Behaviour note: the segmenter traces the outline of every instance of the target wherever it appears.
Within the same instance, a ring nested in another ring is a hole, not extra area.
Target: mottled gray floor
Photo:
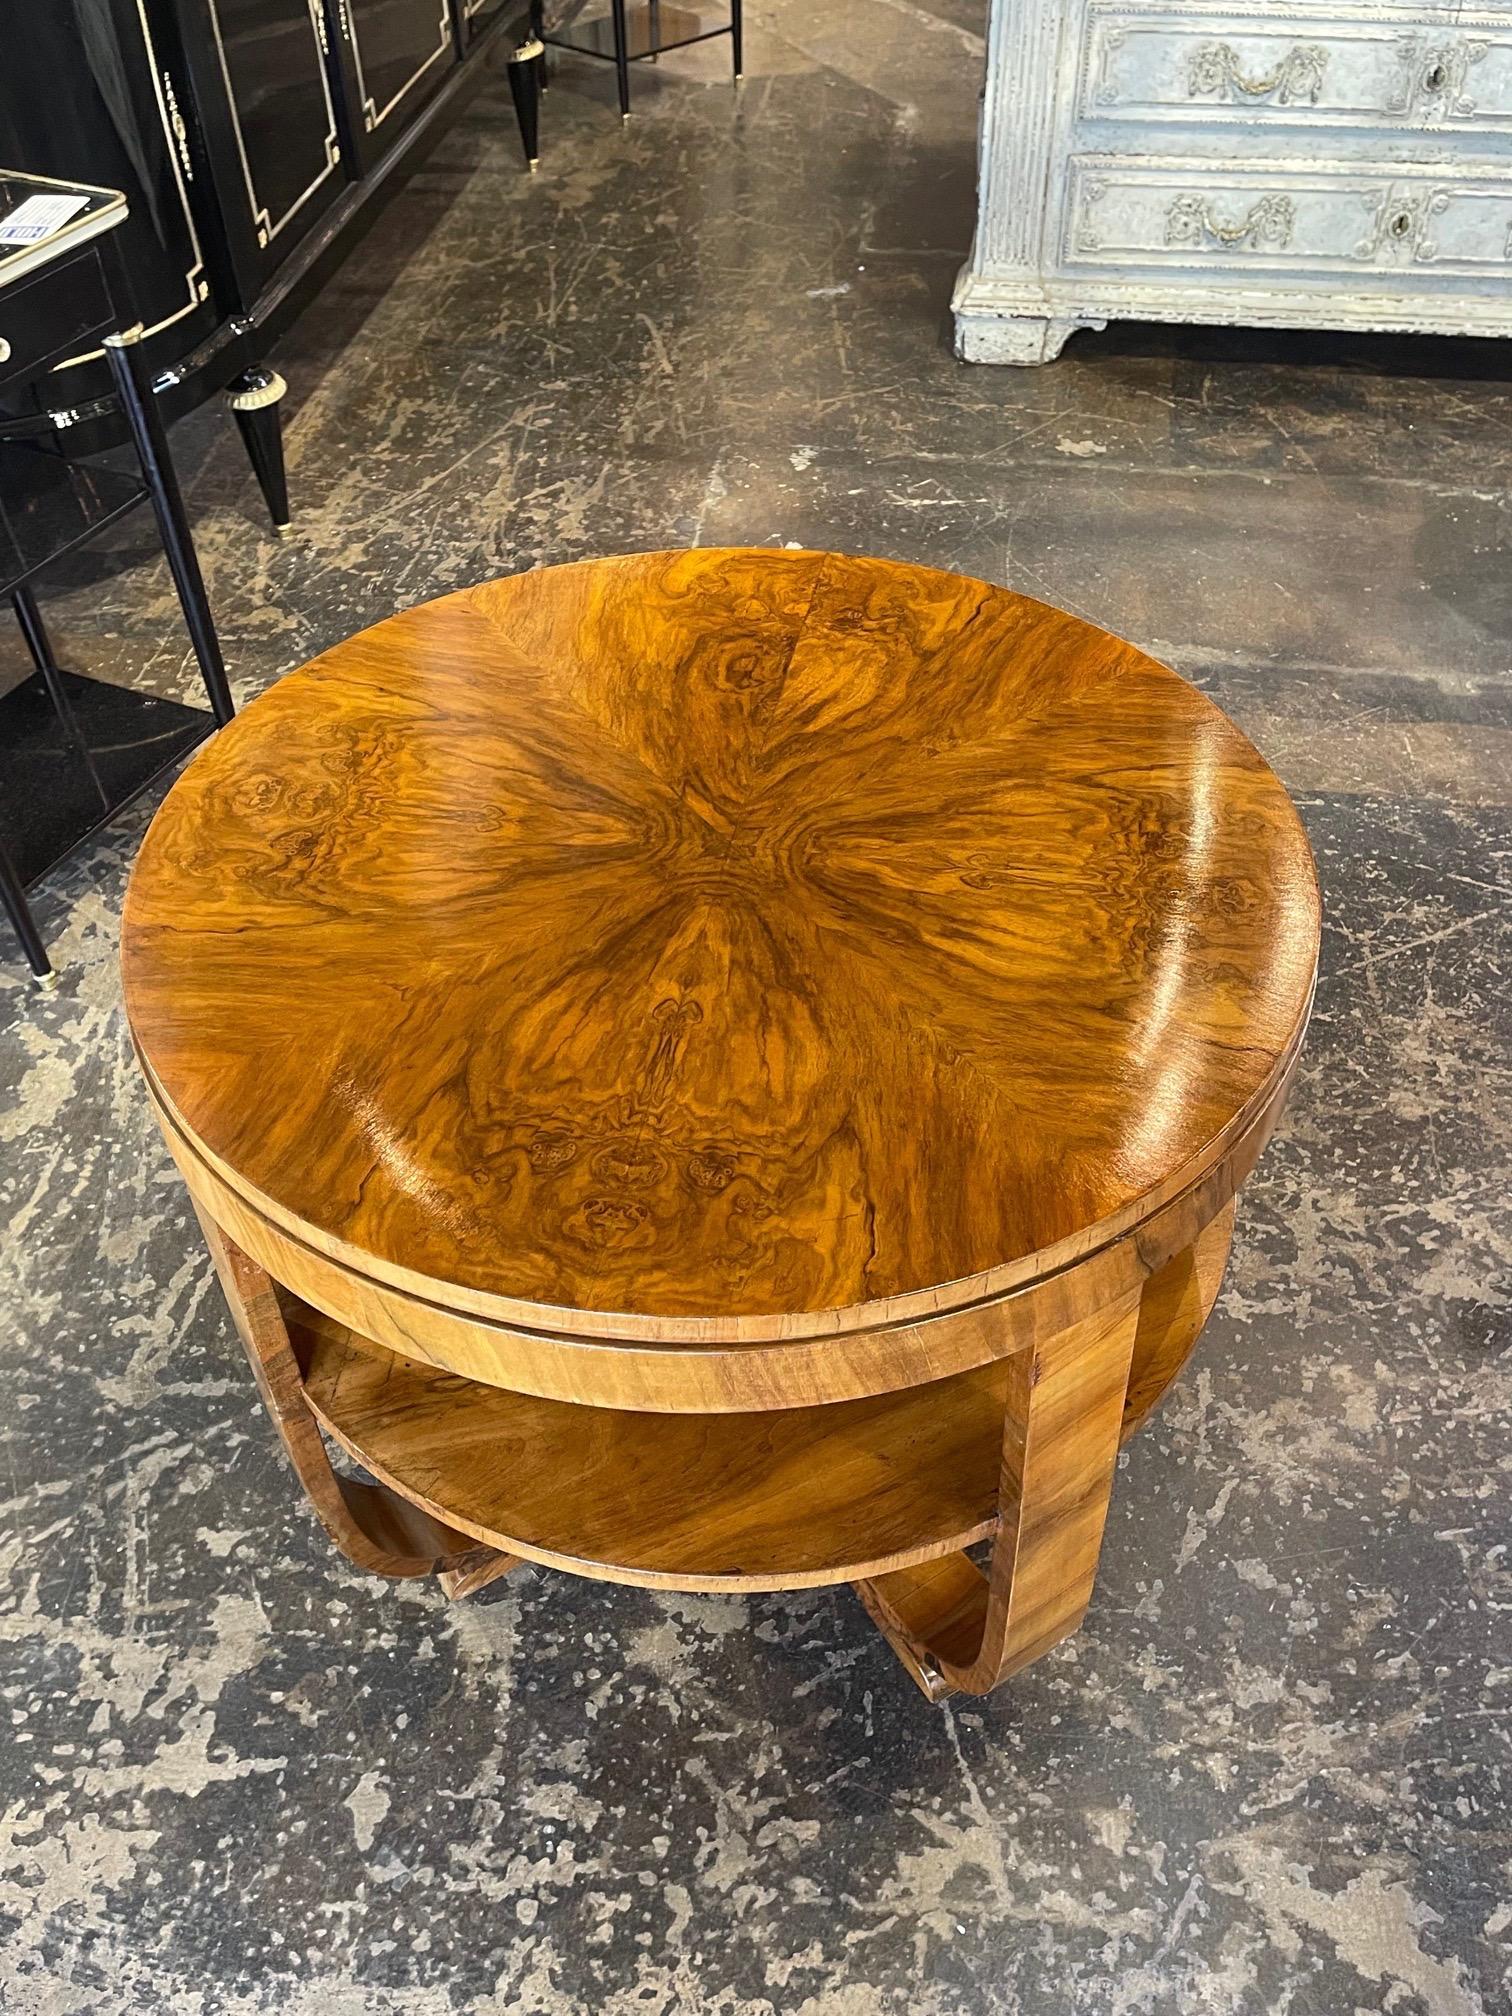
[[[1096,1601],[1081,1636],[984,1704],[926,1707],[845,1591],[739,1601],[665,1598],[528,1572],[465,1607],[349,1572],[317,1533],[273,1444],[128,1064],[113,963],[123,876],[146,810],[49,884],[40,914],[69,972],[52,1000],[0,964],[5,1309],[0,1542],[0,2001],[9,2016],[711,2011],[721,2016],[1120,2016],[1152,2011],[1485,2016],[1508,2009],[1512,1616],[1508,1507],[1512,684],[1512,350],[1130,329],[1074,340],[1060,366],[1020,375],[953,364],[944,309],[968,235],[980,10],[965,0],[762,0],[738,102],[717,44],[641,76],[640,118],[621,131],[605,71],[566,70],[548,101],[544,173],[524,180],[500,85],[412,181],[284,349],[299,537],[276,545],[225,422],[202,415],[178,439],[229,656],[243,694],[393,606],[531,562],[699,540],[831,544],[942,563],[1039,593],[1131,635],[1204,684],[1257,739],[1297,794],[1319,855],[1328,911],[1321,1007],[1288,1124],[1244,1198],[1231,1280],[1197,1363],[1123,1464]],[[184,691],[182,636],[141,526],[50,603],[72,660],[111,676]]]

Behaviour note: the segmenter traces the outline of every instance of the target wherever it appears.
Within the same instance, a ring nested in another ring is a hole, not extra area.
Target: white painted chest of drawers
[[[1055,357],[1070,332],[1120,318],[1512,335],[1512,0],[1472,7],[1247,0],[1241,5],[1153,4],[1153,0],[993,0],[982,114],[977,235],[954,299],[959,354],[975,361],[1033,364]]]

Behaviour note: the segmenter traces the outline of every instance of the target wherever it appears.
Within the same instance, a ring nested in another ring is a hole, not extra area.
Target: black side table
[[[139,478],[65,457],[56,447],[0,441],[0,593],[9,596],[36,670],[0,699],[0,897],[38,984],[54,986],[57,979],[27,902],[27,889],[234,713],[233,703],[162,420],[140,357],[141,329],[126,307],[131,295],[108,234],[127,214],[119,192],[0,171],[0,384],[37,377],[102,341],[141,469]],[[143,501],[150,499],[211,708],[210,712],[60,670],[32,586],[37,577]]]
[[[615,63],[622,121],[630,117],[630,65],[644,60],[656,63],[662,54],[723,35],[731,36],[734,81],[739,86],[743,72],[743,0],[728,0],[723,11],[710,16],[700,4],[678,5],[672,0],[610,0],[609,15],[587,13],[594,0],[563,0],[551,7],[547,0],[529,0],[529,37],[510,57],[509,79],[528,168],[534,173],[539,157],[539,99],[546,86],[545,52],[552,48]]]

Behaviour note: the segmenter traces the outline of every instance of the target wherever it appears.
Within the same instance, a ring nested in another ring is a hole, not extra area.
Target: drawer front
[[[1286,21],[1266,13],[1092,6],[1084,22],[1078,105],[1082,121],[1114,120],[1156,124],[1357,125],[1409,131],[1504,132],[1512,130],[1512,23],[1506,15],[1459,15],[1439,25],[1414,24],[1408,16],[1386,21],[1292,12]]]
[[[1361,173],[1309,168],[1238,168],[1206,162],[1129,163],[1103,157],[1078,156],[1069,164],[1061,262],[1070,269],[1219,269],[1263,275],[1413,274],[1481,278],[1512,275],[1512,174],[1482,178],[1399,172]]]
[[[96,349],[102,336],[118,327],[95,248],[89,246],[0,291],[0,381],[13,381],[52,367],[58,361]]]

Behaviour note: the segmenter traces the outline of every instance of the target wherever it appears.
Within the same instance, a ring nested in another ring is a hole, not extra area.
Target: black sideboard
[[[224,390],[246,441],[276,525],[288,520],[277,414],[283,381],[264,364],[267,346],[304,303],[329,262],[339,256],[387,179],[481,76],[483,58],[502,27],[509,0],[53,0],[17,9],[0,86],[0,157],[33,173],[122,189],[130,207],[118,237],[145,329],[144,358],[167,419]],[[0,433],[75,429],[69,444],[91,450],[125,437],[99,345],[82,339],[79,353],[30,386],[7,389]]]

